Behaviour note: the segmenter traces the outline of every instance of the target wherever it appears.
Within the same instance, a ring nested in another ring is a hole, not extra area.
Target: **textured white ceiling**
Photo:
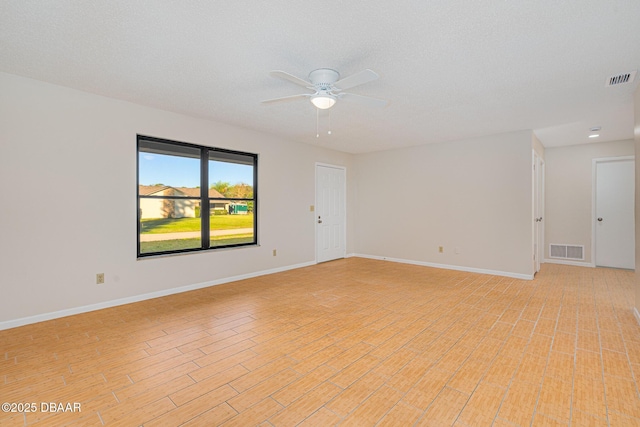
[[[607,76],[640,68],[640,0],[505,1],[413,0],[324,1],[320,3],[286,0],[255,1],[143,1],[1,0],[0,5],[0,70],[115,98],[276,134],[293,140],[356,153],[453,140],[532,128],[546,147],[586,143],[590,126],[602,126],[600,141],[633,138],[633,94],[638,81],[617,87],[604,87]],[[322,66],[336,69],[344,77],[370,67],[381,78],[348,91],[387,99],[390,105],[379,110],[341,100],[326,116],[320,116],[321,138],[316,138],[316,112],[308,100],[264,106],[259,101],[304,92],[304,88],[269,76],[269,70],[282,70],[306,79],[309,72]]]

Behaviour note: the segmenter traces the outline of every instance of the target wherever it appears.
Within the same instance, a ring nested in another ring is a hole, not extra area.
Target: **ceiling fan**
[[[271,71],[270,75],[274,77],[284,79],[316,92],[283,97],[262,101],[263,104],[267,104],[299,100],[300,99],[309,98],[312,104],[319,109],[325,110],[330,108],[340,99],[346,99],[355,101],[373,107],[383,107],[387,104],[386,100],[350,93],[342,92],[347,89],[378,79],[380,77],[374,71],[367,69],[347,77],[340,79],[340,74],[335,70],[327,68],[320,68],[309,73],[308,81],[297,77],[283,71]]]

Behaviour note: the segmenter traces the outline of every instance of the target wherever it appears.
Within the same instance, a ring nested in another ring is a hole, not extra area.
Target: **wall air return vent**
[[[606,81],[605,86],[614,86],[622,84],[629,83],[634,81],[636,76],[637,70],[636,70],[625,73],[618,74],[610,77]]]
[[[572,260],[584,260],[584,246],[580,245],[572,245],[550,244],[549,247],[549,254],[550,258]]]

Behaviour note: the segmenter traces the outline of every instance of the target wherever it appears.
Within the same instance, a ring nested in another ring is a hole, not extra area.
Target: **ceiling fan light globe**
[[[319,109],[328,109],[332,107],[336,102],[336,97],[329,95],[317,95],[310,98],[312,104]]]

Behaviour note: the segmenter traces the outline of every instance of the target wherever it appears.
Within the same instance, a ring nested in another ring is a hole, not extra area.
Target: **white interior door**
[[[316,219],[316,254],[317,262],[323,262],[340,258],[344,258],[346,254],[345,221],[346,172],[344,168],[321,165],[316,165],[316,207],[315,211]]]
[[[618,159],[595,160],[595,216],[594,220],[595,234],[595,266],[635,269],[635,223],[634,219],[635,177],[635,162],[633,158],[626,157]]]
[[[534,186],[533,194],[534,198],[534,219],[534,229],[533,236],[534,246],[533,250],[534,254],[534,273],[540,272],[540,265],[542,261],[544,252],[544,161],[534,152],[533,182]]]

